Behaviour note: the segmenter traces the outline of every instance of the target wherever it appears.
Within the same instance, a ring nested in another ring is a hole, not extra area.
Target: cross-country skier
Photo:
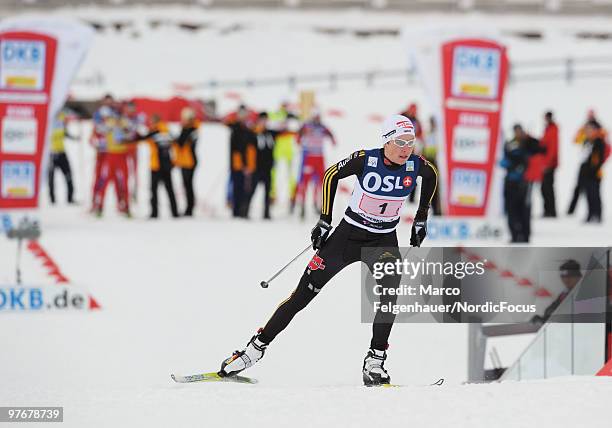
[[[391,115],[384,123],[382,133],[383,148],[357,151],[326,170],[322,185],[323,200],[320,218],[311,233],[312,246],[317,252],[309,263],[296,288],[288,298],[282,302],[265,326],[250,339],[244,350],[235,352],[223,361],[219,376],[233,376],[250,367],[262,358],[268,345],[290,322],[299,311],[306,307],[329,280],[349,264],[359,261],[366,263],[370,268],[377,262],[395,261],[399,256],[397,236],[395,230],[400,221],[400,210],[415,186],[417,177],[422,177],[422,188],[419,206],[414,219],[410,244],[418,247],[427,235],[426,222],[433,194],[437,186],[437,170],[421,156],[414,155],[415,130],[411,121],[403,115]],[[375,315],[371,344],[363,363],[363,380],[366,385],[390,384],[390,377],[384,367],[388,340],[395,317],[392,313],[379,311]],[[331,235],[332,209],[338,181],[353,175],[357,177],[350,202],[340,223]],[[383,289],[399,287],[400,275],[383,277],[379,282]],[[381,306],[395,303],[397,297],[382,291]],[[361,253],[362,247],[369,249],[363,259]]]

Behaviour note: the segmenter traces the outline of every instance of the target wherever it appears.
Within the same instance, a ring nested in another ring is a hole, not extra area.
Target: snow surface
[[[50,206],[44,194],[40,213],[44,232],[40,242],[74,284],[86,288],[102,306],[100,311],[81,313],[0,314],[3,346],[0,355],[0,402],[4,405],[65,405],[65,426],[370,426],[374,425],[486,427],[610,426],[606,399],[612,390],[611,379],[585,377],[487,385],[460,385],[467,377],[467,328],[462,325],[395,325],[387,365],[395,383],[411,385],[405,388],[376,390],[360,388],[360,370],[372,327],[359,323],[359,269],[356,264],[342,271],[270,347],[264,360],[246,373],[260,380],[260,385],[205,384],[179,385],[170,381],[170,372],[187,374],[217,369],[222,359],[243,345],[294,287],[307,259],[293,265],[265,291],[258,285],[307,244],[315,213],[309,213],[305,223],[288,216],[282,203],[273,210],[274,222],[261,221],[261,190],[256,193],[251,222],[231,220],[223,204],[227,162],[227,130],[218,124],[202,127],[196,186],[199,204],[196,218],[172,221],[162,192],[162,220],[148,222],[148,177],[145,148],[141,151],[139,199],[133,210],[135,217],[129,221],[116,215],[110,191],[104,219],[88,216],[94,154],[86,144],[67,143],[81,206]],[[119,95],[169,95],[172,82],[196,82],[209,77],[286,74],[291,71],[365,70],[371,67],[394,68],[402,63],[400,39],[315,36],[311,27],[333,25],[351,28],[397,27],[408,21],[405,15],[351,12],[265,14],[257,11],[209,11],[172,9],[80,9],[55,13],[107,21],[126,17],[138,23],[150,18],[210,20],[216,29],[241,21],[249,30],[222,37],[217,31],[204,32],[195,39],[169,26],[153,31],[144,26],[141,39],[131,40],[124,34],[99,34],[79,76],[103,72],[109,87],[90,89],[74,86],[74,95],[95,96],[110,89]],[[571,160],[579,154],[570,139],[591,106],[605,119],[612,118],[612,80],[589,79],[568,86],[561,82],[520,83],[509,87],[506,100],[505,128],[520,119],[539,136],[542,111],[553,107],[561,125],[562,159],[556,182],[561,213],[566,207],[577,171]],[[341,84],[339,91],[320,90],[316,96],[322,107],[346,110],[344,118],[323,118],[338,136],[340,146],[327,154],[332,161],[357,148],[377,146],[377,124],[365,120],[369,114],[396,111],[415,99],[428,109],[422,89],[397,81],[368,88],[361,84]],[[454,17],[449,15],[421,15],[439,24],[489,21],[507,28],[539,28],[549,35],[542,42],[509,41],[511,55],[522,59],[564,55],[577,49],[590,54],[609,53],[611,42],[577,41],[567,35],[584,28],[604,28],[611,23],[607,18]],[[540,219],[541,202],[536,194],[533,245],[571,246],[611,245],[610,209],[603,208],[607,222],[600,226],[583,225],[584,202],[575,217],[553,221]],[[257,108],[272,108],[290,94],[283,87],[241,91],[242,98]],[[15,243],[0,237],[0,284],[14,281]],[[26,252],[23,260],[24,280],[31,284],[51,283],[39,262]],[[501,355],[504,364],[510,364],[524,345],[524,340]],[[236,101],[218,94],[221,111],[235,107]],[[408,244],[410,230],[404,226],[398,230],[400,243]],[[419,387],[442,377],[448,380],[443,387]],[[347,201],[341,194],[336,204],[336,220]],[[63,200],[63,179],[57,175],[58,199]],[[609,194],[610,180],[606,176],[601,194]],[[454,245],[458,242],[431,241],[432,245]],[[491,245],[480,241],[467,241],[463,245]],[[84,142],[89,129],[86,123],[81,130]],[[388,67],[386,58],[397,58]]]

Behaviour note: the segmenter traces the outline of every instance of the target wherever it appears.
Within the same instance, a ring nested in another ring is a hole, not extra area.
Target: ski
[[[206,373],[189,375],[184,376],[175,374],[171,374],[171,378],[178,383],[210,382],[224,382],[248,384],[257,384],[258,380],[257,379],[241,376],[230,376],[224,377],[215,372]],[[435,382],[430,384],[424,385],[389,384],[375,385],[366,386],[376,388],[380,387],[385,388],[414,387],[415,386],[442,386],[445,380],[444,378],[440,378]]]
[[[221,376],[216,372],[212,372],[208,373],[196,374],[184,376],[173,374],[171,374],[171,378],[178,383],[208,382],[227,382],[247,384],[255,384],[258,382],[256,379],[242,376],[227,376],[225,377]]]
[[[376,387],[391,388],[408,387],[415,386],[419,386],[417,385],[412,385],[392,384],[384,384],[380,385],[376,385],[366,386],[369,387]],[[436,382],[426,385],[419,385],[422,386],[442,386],[445,380],[444,378],[439,378]]]

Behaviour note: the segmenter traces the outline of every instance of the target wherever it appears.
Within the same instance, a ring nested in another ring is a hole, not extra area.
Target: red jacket
[[[543,178],[544,168],[544,154],[540,153],[536,153],[529,156],[527,168],[524,175],[525,180],[529,182],[541,182]],[[527,141],[533,141],[536,145],[541,147],[541,143],[529,135],[526,137]]]
[[[543,165],[544,169],[550,169],[558,167],[558,150],[559,146],[558,129],[557,125],[554,123],[550,123],[546,128],[540,142],[541,146],[546,147],[546,152],[544,156],[544,160]]]

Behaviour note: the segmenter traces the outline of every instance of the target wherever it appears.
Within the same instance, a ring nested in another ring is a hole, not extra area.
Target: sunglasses
[[[415,138],[409,139],[396,138],[391,140],[393,143],[399,147],[412,147],[416,144],[416,140]]]

